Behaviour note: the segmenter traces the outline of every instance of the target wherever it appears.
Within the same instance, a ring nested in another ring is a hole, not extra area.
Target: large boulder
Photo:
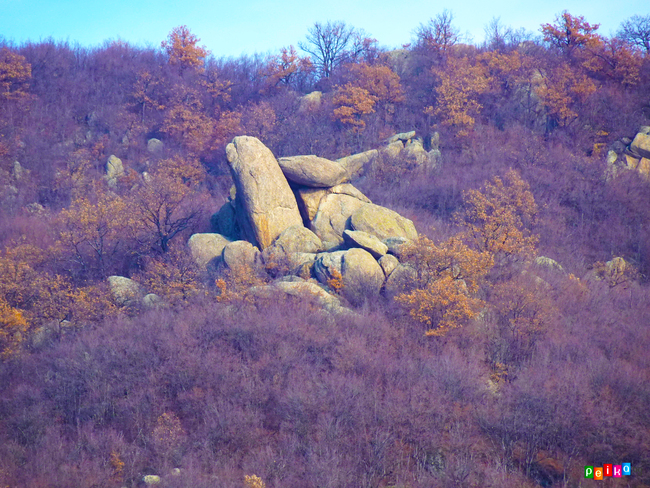
[[[116,155],[111,155],[108,159],[106,165],[106,177],[109,187],[114,188],[117,184],[118,178],[122,177],[125,173],[123,164],[121,160]]]
[[[223,250],[231,241],[223,235],[216,233],[198,233],[192,235],[188,241],[188,246],[193,259],[199,268],[203,270],[207,270],[215,264],[215,261],[219,261],[222,255]]]
[[[110,291],[116,303],[120,306],[134,306],[140,303],[140,302],[146,294],[146,290],[138,283],[128,278],[120,276],[109,276],[108,279]]]
[[[343,232],[349,228],[350,217],[362,207],[369,204],[352,196],[343,194],[327,194],[320,202],[317,213],[311,223],[312,230],[322,239],[325,249],[329,250],[337,248],[343,243]]]
[[[385,278],[384,272],[378,263],[368,251],[358,248],[353,248],[344,253],[342,261],[342,268],[341,272],[343,280],[343,286],[340,293],[353,305],[360,305],[368,298],[376,297],[379,293]]]
[[[294,298],[301,301],[308,300],[323,309],[334,314],[344,310],[341,306],[340,301],[337,297],[329,293],[315,283],[297,278],[290,280],[280,280],[268,285],[264,285],[252,287],[249,291],[250,295],[254,296],[257,300],[270,301],[277,303],[279,299],[285,298]]]
[[[310,230],[301,225],[286,228],[274,242],[272,247],[283,251],[286,253],[317,253],[323,250],[323,244],[320,238]]]
[[[650,158],[650,126],[643,126],[636,135],[630,146],[630,150],[635,154],[641,157],[646,158]]]
[[[338,159],[337,161],[346,171],[349,180],[356,178],[362,174],[365,166],[375,158],[376,158],[379,152],[375,149]]]
[[[314,91],[301,97],[299,103],[299,112],[306,112],[319,109],[321,105],[322,95],[322,91]]]
[[[367,251],[375,258],[379,258],[388,252],[388,246],[381,241],[375,236],[362,231],[344,230],[344,240],[352,247],[358,247]]]
[[[338,194],[351,196],[363,202],[372,203],[365,195],[352,185],[348,183],[344,183],[330,188],[313,188],[301,186],[294,189],[295,194],[302,217],[308,223],[314,219],[317,213],[320,203],[324,196],[331,194]]]
[[[236,209],[237,217],[244,238],[263,249],[267,247],[287,228],[294,225],[301,225],[302,221],[295,197],[275,158],[269,149],[256,138],[247,136],[234,137],[232,143],[227,145],[226,152],[236,189]]]
[[[249,242],[241,240],[231,242],[224,246],[222,253],[222,263],[226,268],[235,274],[243,274],[251,272],[256,269],[261,260],[260,250]]]
[[[377,237],[382,240],[393,237],[401,237],[412,240],[417,238],[417,232],[412,221],[401,216],[395,212],[387,208],[372,204],[367,204],[359,207],[350,217],[350,221],[352,229],[366,232]]]
[[[339,164],[324,158],[312,155],[305,155],[301,156],[284,157],[279,159],[278,162],[286,178],[290,181],[297,184],[315,188],[330,187],[337,185],[345,181],[347,174],[345,169]]]

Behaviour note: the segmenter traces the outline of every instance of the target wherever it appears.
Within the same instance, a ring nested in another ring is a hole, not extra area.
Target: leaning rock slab
[[[414,138],[417,132],[413,130],[408,132],[400,133],[394,135],[389,138],[386,142],[389,144],[393,143],[397,141],[403,141],[405,142],[409,140]]]
[[[256,138],[247,136],[236,137],[225,149],[236,189],[236,209],[238,218],[243,220],[240,226],[246,238],[263,249],[267,247],[287,228],[293,225],[301,225],[302,221],[295,197],[275,158],[269,149]]]
[[[385,278],[384,272],[380,266],[370,253],[363,249],[358,248],[354,248],[345,252],[343,256],[341,273],[343,278],[343,287],[340,292],[348,301],[354,305],[361,305],[366,299],[378,296]]]
[[[353,247],[358,247],[367,251],[375,258],[379,258],[388,252],[388,246],[382,242],[375,236],[362,231],[358,231],[344,230],[344,239]]]
[[[339,164],[330,160],[313,155],[305,155],[301,156],[284,157],[279,159],[278,162],[287,180],[305,186],[318,188],[334,186],[344,182],[347,176],[345,168]]]
[[[412,221],[401,216],[395,212],[387,208],[372,204],[367,204],[362,206],[352,214],[350,220],[352,229],[366,232],[375,236],[382,240],[393,237],[403,237],[409,239],[417,239],[417,232]]]
[[[361,175],[366,164],[372,161],[379,154],[377,149],[371,150],[338,159],[337,161],[346,171],[349,180]]]

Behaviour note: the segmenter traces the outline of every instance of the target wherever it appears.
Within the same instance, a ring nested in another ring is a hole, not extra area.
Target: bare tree
[[[345,60],[349,54],[348,50],[355,42],[356,32],[354,28],[341,21],[334,22],[330,21],[324,24],[317,22],[309,29],[306,37],[307,43],[299,43],[299,47],[312,56],[312,61],[324,78],[329,78],[333,70]]]
[[[495,17],[484,27],[485,37],[485,45],[489,50],[502,51],[506,49],[512,36],[512,30],[509,26],[505,26],[501,21],[500,17]]]
[[[454,45],[459,41],[460,37],[458,29],[452,25],[453,18],[453,13],[446,9],[433,18],[426,24],[421,24],[416,33],[418,47],[433,51],[443,55]]]
[[[621,23],[621,26],[617,34],[619,38],[620,38],[640,47],[645,50],[646,54],[650,54],[650,15],[643,16],[635,15]]]

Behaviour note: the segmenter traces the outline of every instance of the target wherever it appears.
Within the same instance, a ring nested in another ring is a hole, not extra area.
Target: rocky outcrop
[[[353,230],[363,231],[375,236],[382,240],[387,238],[398,237],[409,239],[413,239],[417,238],[417,232],[412,221],[401,216],[395,212],[387,208],[372,204],[366,204],[358,208],[355,212],[351,214],[350,221]]]
[[[339,164],[324,158],[312,155],[284,157],[278,160],[280,166],[287,180],[300,185],[317,188],[330,187],[337,185],[344,182],[348,176],[345,168]]]
[[[403,268],[398,259],[402,250],[417,234],[412,222],[393,211],[374,204],[350,183],[339,183],[362,167],[368,159],[377,155],[376,150],[344,158],[344,165],[314,156],[299,156],[282,158],[279,163],[260,141],[251,137],[237,137],[227,147],[227,156],[235,184],[225,204],[211,218],[212,228],[220,233],[193,235],[188,243],[192,256],[199,266],[211,272],[254,273],[256,277],[279,278],[274,284],[254,287],[250,291],[256,297],[277,294],[317,297],[324,309],[332,310],[339,306],[338,298],[326,292],[327,288],[335,291],[350,304],[359,305],[369,298],[379,296],[388,276],[395,283],[402,282],[393,276],[397,271],[408,282],[408,273],[398,271]]]
[[[614,178],[624,170],[635,171],[644,177],[650,179],[650,126],[642,126],[634,137],[633,140],[629,138],[623,138],[612,143],[606,157],[607,166],[606,175],[608,179]]]
[[[226,154],[236,188],[236,209],[239,226],[245,238],[262,249],[267,247],[288,227],[302,223],[296,200],[275,158],[269,149],[256,138],[247,136],[236,137],[226,148]]]

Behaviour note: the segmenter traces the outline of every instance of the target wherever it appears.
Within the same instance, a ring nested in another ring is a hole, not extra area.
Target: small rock
[[[159,476],[155,475],[147,475],[143,477],[143,482],[147,485],[155,485],[161,483],[161,479]]]
[[[553,271],[560,272],[564,273],[564,269],[559,263],[552,259],[544,256],[538,256],[534,261],[535,265]]]
[[[163,151],[164,147],[164,146],[163,142],[158,139],[154,138],[152,138],[147,141],[147,150],[150,154],[157,155],[161,155]]]
[[[162,306],[163,302],[162,298],[158,295],[154,293],[150,293],[145,295],[142,300],[142,304],[145,308],[152,309],[158,308]]]
[[[400,264],[398,259],[393,255],[387,254],[382,256],[378,261],[387,279],[395,269]]]
[[[120,306],[133,306],[138,304],[146,294],[145,289],[138,283],[128,278],[120,276],[108,276],[109,287],[115,301]]]
[[[411,241],[409,239],[402,237],[391,237],[381,241],[388,246],[388,252],[394,255],[399,259],[402,259],[404,252]]]

